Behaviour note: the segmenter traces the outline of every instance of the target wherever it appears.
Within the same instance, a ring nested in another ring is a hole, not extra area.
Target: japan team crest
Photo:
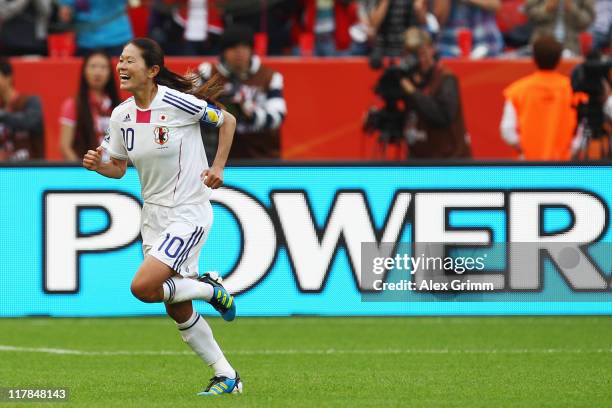
[[[160,145],[163,145],[167,143],[169,139],[169,131],[167,127],[159,126],[154,129],[155,142]]]

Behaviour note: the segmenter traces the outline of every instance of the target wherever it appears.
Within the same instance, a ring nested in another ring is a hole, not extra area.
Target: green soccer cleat
[[[208,272],[197,279],[200,281],[209,284],[214,288],[213,296],[209,303],[219,312],[224,320],[231,321],[235,319],[236,313],[236,307],[234,297],[221,285],[222,278],[215,272]]]
[[[236,373],[236,377],[231,379],[223,376],[216,376],[211,379],[209,384],[204,391],[197,394],[197,395],[202,396],[214,396],[226,394],[238,394],[242,393],[243,388],[241,379],[237,371]]]

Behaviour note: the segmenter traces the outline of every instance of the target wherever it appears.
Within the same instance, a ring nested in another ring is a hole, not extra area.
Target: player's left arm
[[[206,186],[213,188],[217,188],[223,185],[223,173],[232,143],[236,126],[236,120],[234,116],[225,110],[222,110],[223,121],[219,129],[219,139],[217,152],[212,165],[210,169],[205,170],[201,175],[202,180]]]

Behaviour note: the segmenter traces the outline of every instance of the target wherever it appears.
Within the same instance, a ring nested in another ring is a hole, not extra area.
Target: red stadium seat
[[[586,55],[592,50],[593,46],[593,36],[591,32],[586,31],[581,33],[579,37],[580,47],[582,55]]]
[[[128,13],[132,26],[133,32],[135,37],[146,37],[148,33],[148,21],[150,12],[149,7],[143,5],[136,7],[128,7]]]
[[[76,45],[75,34],[72,32],[64,32],[66,33],[49,34],[47,38],[48,52],[50,57],[69,57],[75,55]]]

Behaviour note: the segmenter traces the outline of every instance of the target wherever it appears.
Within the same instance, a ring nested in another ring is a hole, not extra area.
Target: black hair
[[[554,70],[559,64],[561,56],[564,47],[553,37],[549,35],[541,35],[533,42],[533,57],[536,64],[540,70]]]
[[[154,79],[156,83],[185,93],[191,94],[197,97],[214,103],[219,105],[216,99],[223,91],[223,87],[220,83],[218,75],[216,75],[201,85],[199,75],[188,72],[185,76],[180,75],[166,68],[164,61],[164,52],[157,42],[148,38],[137,38],[128,42],[139,49],[147,67],[150,68],[156,65],[160,68],[158,75]]]
[[[235,24],[226,28],[222,35],[220,39],[220,47],[222,51],[234,47],[238,45],[245,45],[251,48],[255,47],[254,46],[254,33],[252,29],[248,26],[240,24]]]
[[[81,68],[80,82],[79,87],[78,94],[76,98],[76,136],[74,142],[77,150],[83,150],[83,154],[89,149],[98,145],[98,141],[96,138],[96,132],[94,127],[93,116],[90,108],[89,97],[90,89],[85,74],[86,67],[90,59],[94,56],[101,56],[105,58],[108,63],[109,69],[109,77],[104,87],[104,93],[110,98],[113,107],[117,106],[120,102],[119,96],[112,67],[112,62],[110,56],[105,52],[101,50],[93,50],[85,55]],[[76,140],[76,138],[81,138],[81,140]]]

